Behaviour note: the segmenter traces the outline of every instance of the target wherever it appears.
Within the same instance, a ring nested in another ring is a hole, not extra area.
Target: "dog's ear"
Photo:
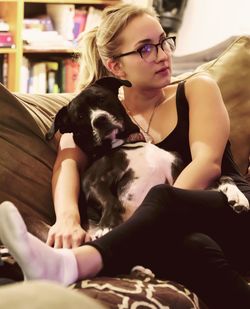
[[[54,137],[55,133],[59,130],[61,134],[62,133],[72,132],[72,126],[68,115],[67,106],[64,106],[58,111],[52,124],[49,130],[46,134],[45,136],[46,140],[50,140]]]
[[[128,80],[124,80],[118,79],[114,77],[105,77],[96,81],[95,84],[99,85],[110,90],[115,94],[118,95],[118,89],[122,86],[131,87],[132,85]]]

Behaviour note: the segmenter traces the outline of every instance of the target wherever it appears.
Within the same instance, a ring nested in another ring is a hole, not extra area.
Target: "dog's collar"
[[[130,134],[127,138],[123,139],[117,139],[113,141],[112,142],[112,149],[114,149],[121,146],[125,145],[130,144],[141,142],[146,142],[144,135],[141,132],[138,132]]]

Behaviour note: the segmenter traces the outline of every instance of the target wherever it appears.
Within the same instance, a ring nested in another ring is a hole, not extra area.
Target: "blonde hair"
[[[79,43],[79,50],[80,56],[79,60],[80,64],[80,68],[78,80],[78,90],[84,89],[98,79],[106,76],[110,76],[111,74],[106,68],[104,64],[107,59],[111,58],[118,53],[119,47],[121,44],[121,39],[119,35],[126,26],[133,18],[146,14],[157,18],[157,15],[155,11],[152,7],[148,8],[138,6],[130,4],[117,4],[119,5],[109,6],[103,10],[101,22],[99,26],[83,34]]]

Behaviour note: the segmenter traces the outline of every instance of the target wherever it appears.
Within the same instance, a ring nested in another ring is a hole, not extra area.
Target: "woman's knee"
[[[144,200],[146,202],[154,202],[160,204],[162,204],[170,199],[171,193],[173,191],[173,187],[165,184],[160,184],[151,188],[146,196]]]

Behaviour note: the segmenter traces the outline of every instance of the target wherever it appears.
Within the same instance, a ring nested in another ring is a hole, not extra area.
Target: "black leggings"
[[[250,269],[250,245],[248,241],[250,233],[250,211],[239,214],[235,213],[229,205],[224,194],[214,191],[183,190],[165,185],[159,185],[150,190],[142,204],[130,219],[99,239],[88,244],[98,249],[102,256],[104,266],[101,274],[110,275],[115,275],[123,273],[129,273],[132,267],[136,265],[142,265],[151,269],[158,277],[178,281],[194,291],[205,301],[210,308],[235,308],[250,308],[250,288],[239,273]]]

